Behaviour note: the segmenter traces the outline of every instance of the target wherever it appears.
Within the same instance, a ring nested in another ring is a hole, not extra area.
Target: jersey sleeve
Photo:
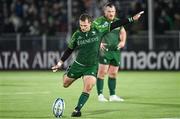
[[[75,32],[72,36],[68,43],[68,48],[73,49],[75,49],[76,45],[76,38],[77,40],[76,35],[77,37],[77,32]]]
[[[120,27],[128,24],[134,22],[133,18],[131,16],[130,18],[126,18],[121,20],[118,20],[110,24],[110,31],[118,27]]]
[[[108,22],[106,22],[104,23],[102,18],[100,17],[101,18],[97,18],[97,19],[93,21],[93,27],[97,29],[99,33],[100,32],[104,34],[110,31],[110,26]],[[102,25],[102,23],[103,23],[103,24]]]
[[[119,27],[120,32],[122,28],[123,30],[124,26],[120,26],[122,27]]]
[[[121,20],[119,18],[115,17],[115,20],[112,22],[116,22],[114,21]],[[124,26],[117,27],[119,28],[119,30],[120,32],[123,27],[124,29]]]

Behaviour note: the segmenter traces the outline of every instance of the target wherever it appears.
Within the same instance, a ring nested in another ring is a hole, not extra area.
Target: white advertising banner
[[[142,51],[137,51],[139,52],[131,51],[123,51],[121,54],[121,64],[120,68],[126,70],[180,70],[180,51],[157,51],[159,52],[153,51],[148,52]],[[38,52],[34,52],[20,51],[22,52],[1,51],[0,54],[0,70],[13,69],[13,70],[20,69],[48,69],[56,63],[60,59],[61,55],[61,53],[57,51]],[[69,63],[70,62],[65,62],[65,66],[66,68]]]

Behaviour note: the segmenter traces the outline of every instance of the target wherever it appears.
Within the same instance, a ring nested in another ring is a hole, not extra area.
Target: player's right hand
[[[118,51],[121,47],[122,49],[125,45],[125,42],[124,41],[120,41],[117,47]]]
[[[133,16],[133,20],[135,20],[135,21],[139,19],[144,12],[145,11],[142,11]]]
[[[56,65],[51,68],[53,72],[57,72],[59,68],[60,69],[62,65],[62,62],[59,61],[57,64],[58,65]]]

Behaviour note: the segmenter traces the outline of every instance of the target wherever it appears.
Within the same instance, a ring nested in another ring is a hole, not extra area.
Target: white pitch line
[[[27,95],[40,94],[49,94],[51,92],[47,91],[43,91],[41,92],[15,92],[13,93],[14,92],[11,93],[6,92],[8,93],[0,93],[0,95]]]
[[[169,118],[155,118],[158,119],[180,119],[180,117],[171,117]]]

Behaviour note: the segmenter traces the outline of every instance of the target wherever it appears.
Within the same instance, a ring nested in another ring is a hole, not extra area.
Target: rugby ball
[[[62,117],[63,113],[65,109],[65,103],[63,99],[59,98],[57,98],[54,102],[52,108],[53,113],[56,118],[58,118]]]

